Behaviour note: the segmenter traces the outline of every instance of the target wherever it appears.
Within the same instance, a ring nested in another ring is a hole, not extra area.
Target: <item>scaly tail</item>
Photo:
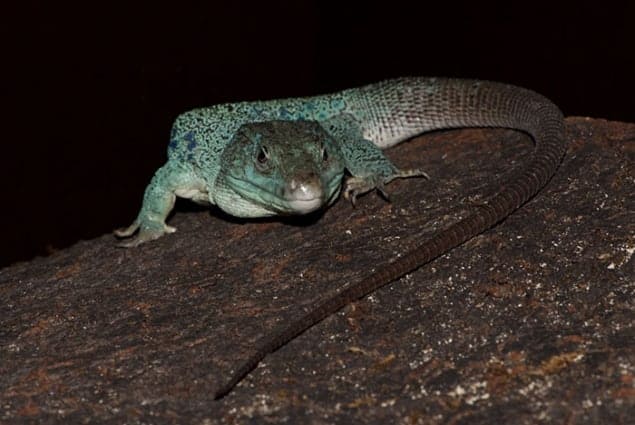
[[[344,91],[345,95],[350,101],[353,112],[361,123],[367,138],[382,148],[391,146],[423,132],[440,129],[474,127],[496,127],[516,129],[529,133],[537,143],[547,142],[563,128],[561,111],[554,104],[542,95],[526,89],[501,83],[473,80],[430,78],[415,77],[390,80],[355,89]],[[560,146],[560,158],[564,152],[564,148]]]

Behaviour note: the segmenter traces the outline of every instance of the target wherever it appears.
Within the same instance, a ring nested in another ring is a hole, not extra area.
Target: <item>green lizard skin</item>
[[[354,202],[357,195],[376,188],[382,190],[383,185],[398,177],[427,176],[422,170],[398,170],[382,153],[380,149],[391,146],[424,130],[437,128],[432,121],[416,129],[396,115],[390,123],[392,100],[380,98],[394,90],[406,89],[416,83],[432,89],[436,85],[435,80],[408,80],[404,79],[328,95],[305,98],[227,104],[193,110],[180,115],[174,123],[168,151],[168,162],[159,169],[146,189],[141,210],[137,218],[129,227],[115,232],[118,237],[136,236],[119,245],[131,248],[176,230],[164,222],[173,207],[177,195],[199,203],[216,205],[229,214],[239,217],[263,217],[277,215],[305,214],[323,207],[336,199],[340,191],[343,174],[346,168],[354,178],[347,180],[344,194]],[[291,139],[277,137],[280,133],[295,134]],[[316,136],[316,132],[322,133],[315,142],[308,140]],[[295,123],[291,128],[278,121]],[[326,153],[310,152],[313,147]]]
[[[253,217],[309,213],[334,202],[342,189],[342,180],[345,170],[352,176],[344,183],[343,194],[354,202],[357,196],[374,189],[384,192],[384,185],[397,177],[428,176],[421,170],[400,170],[385,157],[381,150],[426,131],[462,127],[499,127],[516,129],[528,133],[534,140],[536,148],[523,173],[470,215],[423,242],[414,250],[385,265],[362,281],[349,283],[335,295],[320,302],[308,313],[258,342],[254,353],[231,373],[230,379],[215,392],[217,398],[224,396],[268,354],[349,303],[410,272],[494,225],[513,212],[541,189],[556,171],[566,149],[563,115],[551,101],[530,90],[499,83],[471,80],[424,78],[402,78],[316,97],[221,105],[190,111],[178,117],[173,127],[167,163],[159,169],[146,190],[141,211],[131,226],[115,232],[120,237],[136,236],[123,242],[122,246],[136,246],[175,230],[164,223],[177,195],[199,202],[215,204],[228,213],[239,217]]]

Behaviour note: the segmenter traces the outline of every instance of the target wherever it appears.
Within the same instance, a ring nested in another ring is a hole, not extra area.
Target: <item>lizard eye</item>
[[[255,160],[257,168],[263,170],[267,168],[267,163],[269,158],[269,154],[268,150],[265,146],[261,146],[256,156]]]
[[[262,146],[259,151],[256,160],[257,158],[258,163],[263,164],[265,164],[267,161],[269,157],[269,155],[266,147],[264,146]]]
[[[329,158],[328,152],[326,147],[323,143],[321,146],[321,157],[324,162],[327,162]]]

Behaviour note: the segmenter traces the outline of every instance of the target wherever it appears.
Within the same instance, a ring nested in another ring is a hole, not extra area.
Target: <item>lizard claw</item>
[[[363,193],[355,189],[346,187],[344,191],[344,195],[345,199],[349,200],[354,208],[356,207],[356,201],[358,196]],[[386,201],[390,202],[390,196],[386,191],[383,184],[381,184],[374,188]]]
[[[350,201],[354,209],[356,206],[356,201],[358,194],[356,190],[346,187],[343,194],[345,199]]]
[[[373,189],[379,185],[375,178],[371,176],[367,177],[351,177],[347,179],[345,183],[343,192],[345,199],[350,200],[354,208],[356,205],[356,200],[358,196],[363,194]]]
[[[375,188],[380,195],[387,201],[390,202],[390,197],[388,193],[385,189],[385,188],[384,184],[380,184]]]

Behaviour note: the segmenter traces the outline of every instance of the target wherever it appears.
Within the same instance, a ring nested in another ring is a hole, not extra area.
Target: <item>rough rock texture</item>
[[[533,148],[527,136],[505,130],[463,130],[432,133],[392,150],[389,154],[399,166],[425,166],[434,180],[413,179],[391,183],[392,204],[372,194],[360,199],[355,210],[343,200],[320,216],[291,221],[240,221],[182,203],[170,223],[179,227],[178,233],[134,250],[116,249],[112,235],[81,242],[65,251],[0,270],[0,422],[13,423],[276,423],[281,422],[310,424],[389,423],[626,423],[635,416],[635,125],[582,118],[567,119],[570,148],[559,172],[539,195],[498,226],[331,317],[270,356],[227,397],[213,402],[211,394],[232,367],[251,352],[255,340],[312,305],[324,294],[400,255],[496,191],[498,185],[515,174]]]

